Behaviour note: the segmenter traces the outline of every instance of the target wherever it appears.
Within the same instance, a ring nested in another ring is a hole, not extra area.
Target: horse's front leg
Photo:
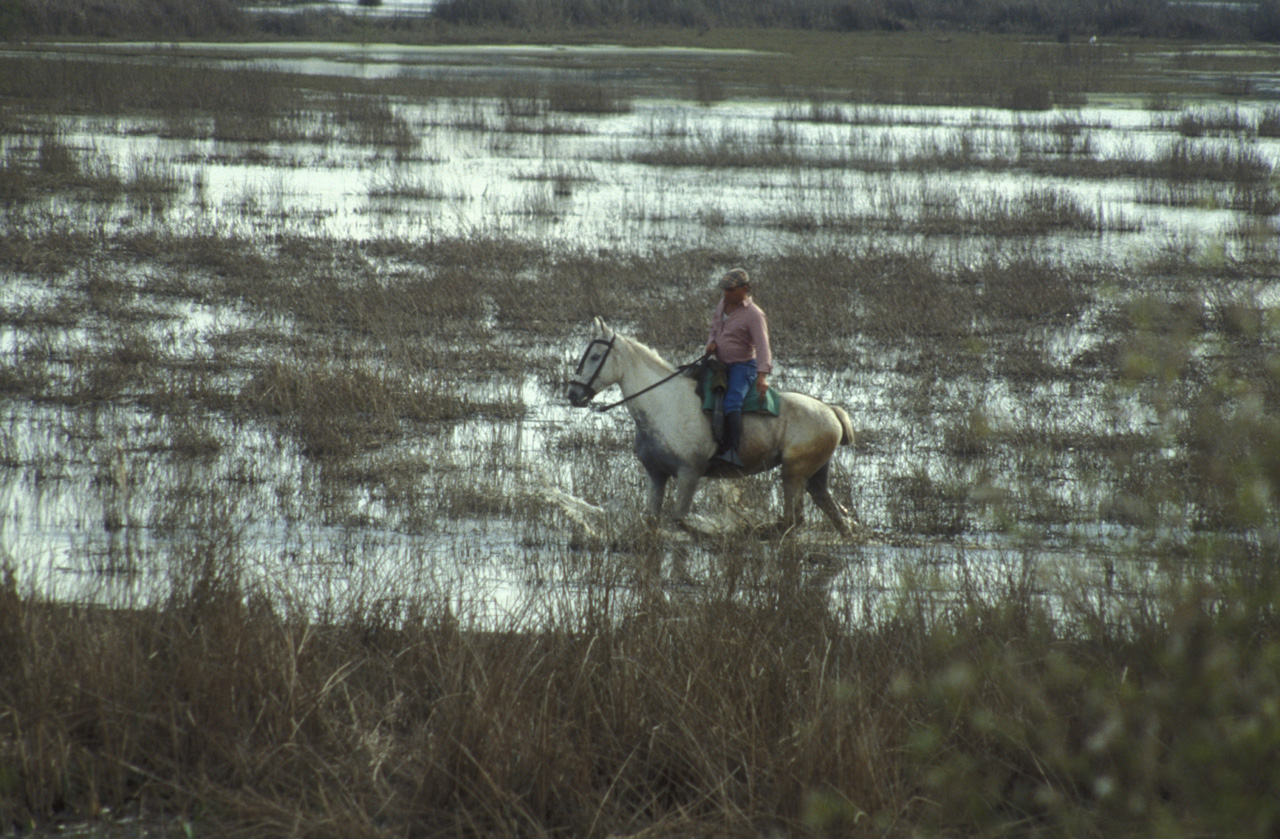
[[[669,476],[656,470],[646,469],[649,482],[649,513],[655,520],[660,518],[664,501],[666,484]]]

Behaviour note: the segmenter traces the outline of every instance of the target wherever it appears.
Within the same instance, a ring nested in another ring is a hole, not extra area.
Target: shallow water
[[[145,211],[125,200],[85,206],[59,195],[33,201],[21,219],[64,218],[105,230],[211,230],[265,242],[288,234],[348,240],[508,237],[563,248],[639,253],[698,248],[777,254],[796,247],[921,244],[959,265],[1024,247],[1068,265],[1140,261],[1171,241],[1220,241],[1225,253],[1240,246],[1234,228],[1251,219],[1212,200],[1175,208],[1146,203],[1139,179],[1050,178],[1016,166],[939,166],[937,154],[956,149],[972,162],[1052,155],[1063,119],[1075,124],[1068,151],[1104,159],[1153,160],[1184,139],[1144,111],[1106,105],[1037,116],[974,108],[848,107],[834,123],[801,120],[796,103],[759,98],[710,105],[635,96],[624,114],[511,116],[499,100],[389,101],[414,138],[409,147],[372,146],[339,137],[266,144],[165,136],[159,120],[65,116],[59,139],[80,156],[107,161],[123,175],[140,162],[172,174],[179,190],[163,208]],[[525,407],[525,421],[459,423],[437,438],[411,440],[391,454],[419,466],[406,499],[389,499],[384,488],[357,487],[336,498],[295,440],[274,429],[202,416],[195,433],[231,442],[193,463],[169,453],[175,429],[140,409],[91,409],[6,402],[0,415],[0,554],[26,585],[54,598],[146,602],[170,595],[175,562],[221,533],[250,576],[297,598],[300,608],[434,590],[458,613],[487,624],[551,619],[602,573],[595,564],[637,515],[645,484],[625,444],[609,455],[616,486],[583,485],[573,460],[575,434],[628,441],[632,426],[624,413],[597,415],[566,408],[560,386],[529,376],[507,384]],[[919,384],[882,363],[874,373],[785,370],[783,386],[846,405],[877,445],[839,458],[836,484],[866,525],[865,539],[836,544],[824,524],[797,539],[805,556],[829,558],[806,572],[845,607],[896,589],[906,569],[996,567],[1012,548],[1006,534],[992,529],[965,540],[898,540],[886,485],[913,475],[945,475],[952,466],[938,454],[943,427],[904,428],[905,405],[920,398]],[[311,44],[166,46],[108,45],[131,61],[185,61],[371,79],[456,73],[528,73],[521,60],[561,48],[419,48]],[[934,234],[921,224],[939,206],[958,213],[1017,201],[1046,190],[1096,215],[1101,229],[1022,237]],[[977,399],[1001,422],[1089,423],[1099,394],[1042,390],[1030,399],[1001,382],[937,382],[938,401]],[[171,300],[150,326],[136,327],[172,359],[206,358],[219,337],[265,325],[238,312]],[[698,503],[709,532],[671,533],[665,576],[676,587],[713,576],[720,540],[714,519],[727,502],[713,488]],[[0,328],[0,353],[16,358],[39,348],[70,376],[75,350],[102,341],[110,320],[63,328]],[[5,310],[54,307],[59,291],[42,278],[9,273],[0,289]],[[1075,509],[1097,507],[1101,490],[1075,481],[1071,452],[1049,467],[1051,487]],[[1040,544],[1064,551],[1081,539],[1116,545],[1122,533],[1092,524],[1038,526]],[[1087,323],[1045,330],[1045,343],[1064,364],[1099,342]],[[1280,162],[1280,139],[1204,138],[1199,147],[1244,147],[1273,167]],[[452,515],[444,499],[463,490],[478,494],[481,513]],[[768,509],[752,510],[763,521],[780,504],[773,476],[752,485]],[[775,165],[724,165],[724,158],[784,153]],[[32,155],[30,136],[0,136],[8,154]],[[580,347],[540,347],[567,371]],[[120,462],[132,478],[123,499],[112,472]],[[1099,563],[1074,550],[1081,574],[1098,574]],[[666,154],[694,161],[676,166],[650,162]],[[1121,420],[1139,428],[1153,420],[1139,413]],[[629,587],[638,570],[612,568]],[[1241,104],[1244,119],[1256,119],[1261,107]],[[585,528],[577,503],[592,505]],[[883,349],[854,346],[851,358]],[[199,533],[172,523],[200,521]]]
[[[1080,251],[1081,258],[1130,260],[1152,241],[1223,236],[1240,216],[1217,208],[1209,196],[1191,206],[1159,207],[1142,200],[1145,180],[1057,178],[1028,172],[1022,165],[975,166],[983,161],[1020,162],[1028,153],[1053,162],[1078,154],[1101,160],[1154,160],[1186,141],[1152,112],[1107,105],[1034,115],[982,108],[823,106],[824,122],[806,121],[806,105],[760,98],[703,105],[683,101],[632,98],[627,113],[510,115],[501,100],[390,101],[395,117],[412,133],[412,147],[377,148],[342,141],[255,143],[154,136],[163,126],[147,121],[76,119],[67,122],[67,144],[117,162],[148,161],[174,171],[187,188],[165,212],[165,224],[208,223],[277,232],[282,226],[346,238],[450,236],[465,232],[533,237],[574,247],[603,245],[623,249],[736,245],[767,251],[828,238],[834,245],[913,233],[922,205],[939,202],[978,205],[1049,191],[1097,215],[1102,231],[1080,243],[1067,234],[1044,237],[1040,246]],[[264,65],[282,72],[357,75],[454,74],[479,66],[529,80],[528,56],[587,54],[612,47],[417,47],[308,43],[171,45],[152,58],[147,44],[99,45],[139,60],[203,62],[215,54],[223,66]],[[1280,160],[1280,138],[1205,137],[1196,149],[1244,149],[1273,166]],[[789,163],[733,166],[734,156],[766,157],[777,152]],[[1264,106],[1237,103],[1240,121],[1255,123]],[[966,234],[964,245],[981,254],[994,243]],[[972,162],[959,169],[937,157],[955,153]],[[653,164],[645,160],[675,156],[692,161],[683,165]],[[599,83],[598,74],[558,71],[568,78]]]

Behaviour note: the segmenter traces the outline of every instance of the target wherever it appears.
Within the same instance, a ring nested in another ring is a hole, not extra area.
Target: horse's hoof
[[[755,529],[755,535],[762,540],[770,541],[780,539],[784,537],[794,529],[796,525],[789,523],[784,520],[781,520],[774,523],[761,526]]]

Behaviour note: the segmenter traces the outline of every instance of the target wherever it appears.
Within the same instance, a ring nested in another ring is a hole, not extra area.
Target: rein
[[[590,408],[593,412],[604,413],[654,389],[681,374],[700,365],[710,357],[710,352],[704,354],[694,362],[678,366],[673,373],[646,387],[622,399],[606,405],[591,403]],[[587,385],[589,387],[594,380],[595,375],[604,364],[608,354],[612,349],[613,343],[611,339],[607,344],[606,355],[600,362]]]

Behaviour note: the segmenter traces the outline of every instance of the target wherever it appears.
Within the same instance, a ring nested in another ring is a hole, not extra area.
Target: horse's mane
[[[632,349],[655,365],[668,372],[673,372],[676,368],[653,349],[640,341],[630,336],[617,335],[625,340]]]

